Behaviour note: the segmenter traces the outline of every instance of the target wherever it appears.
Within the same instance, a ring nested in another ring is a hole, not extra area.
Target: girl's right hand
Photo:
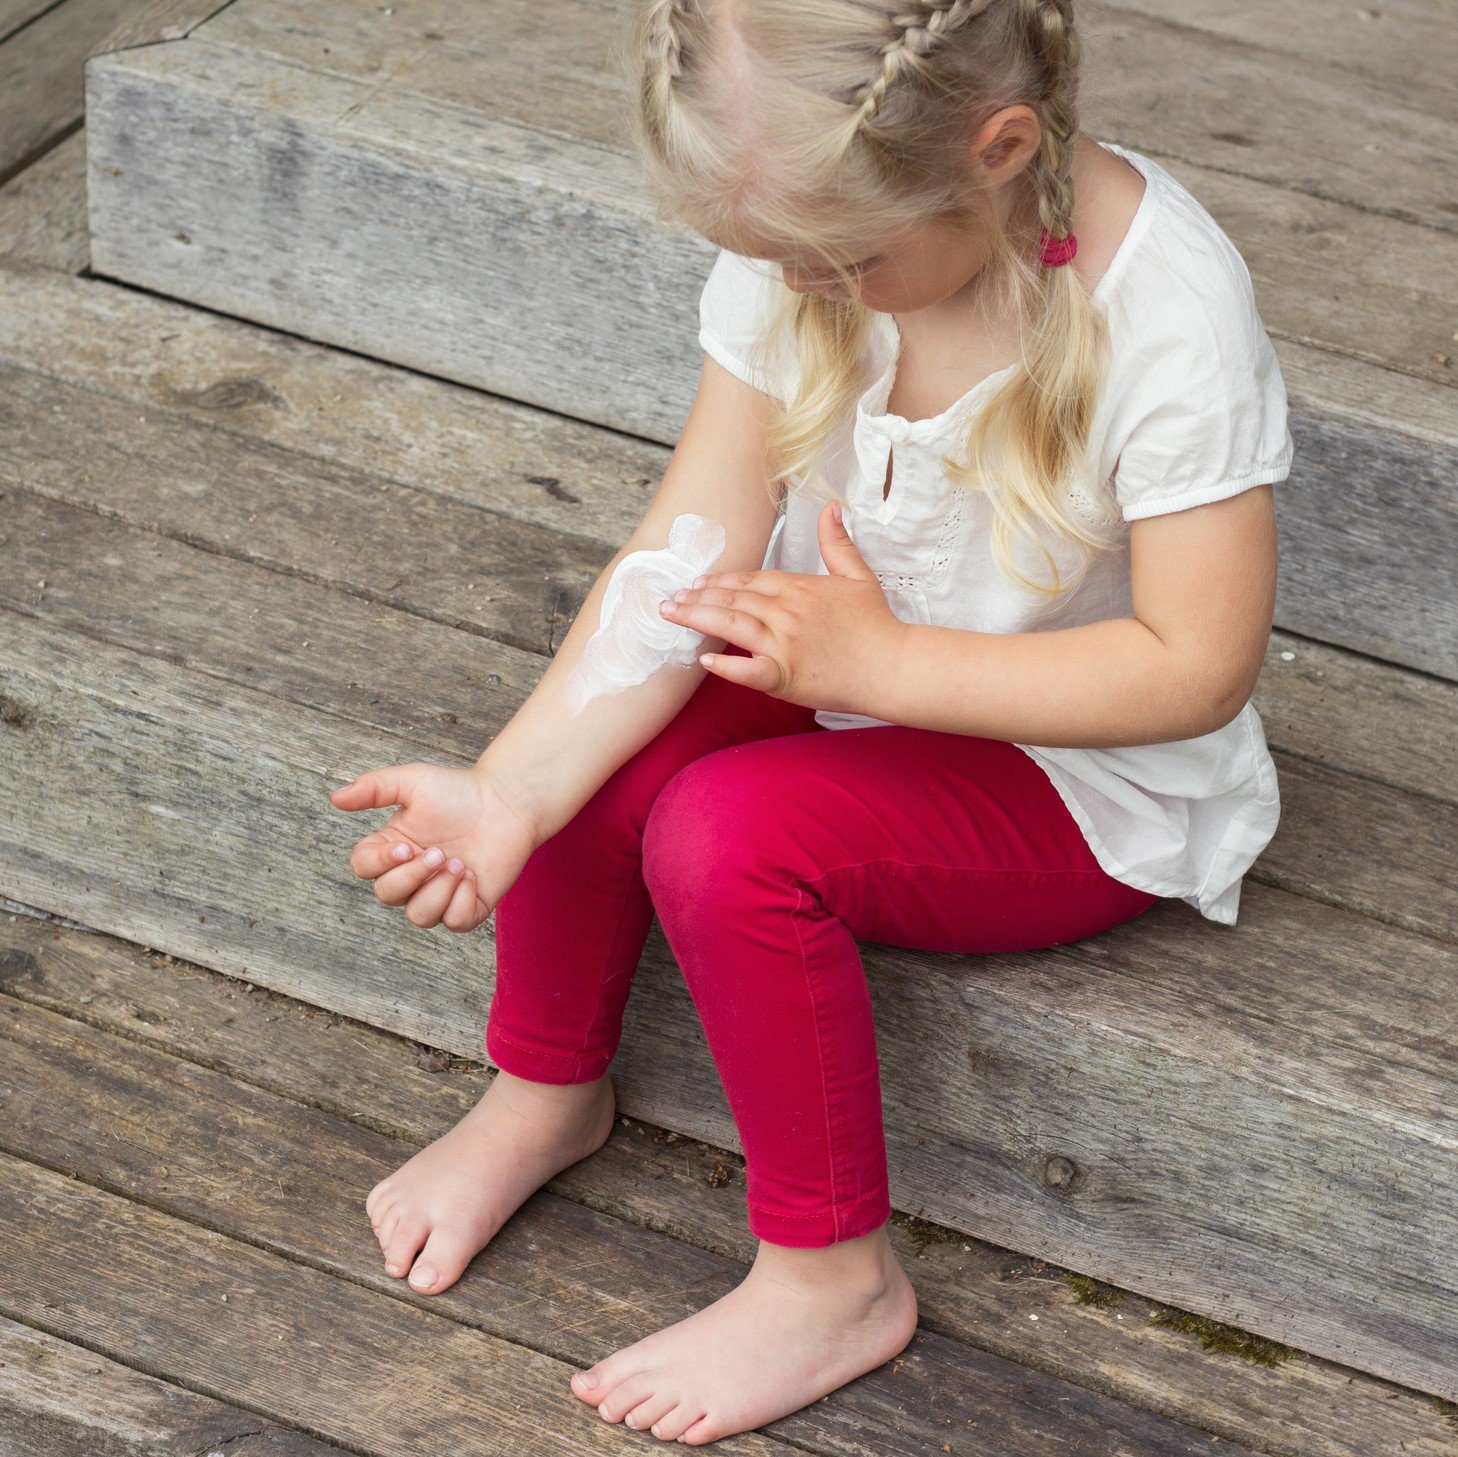
[[[376,897],[389,905],[402,905],[410,922],[425,929],[442,923],[452,931],[469,932],[483,923],[518,875],[540,840],[537,826],[508,800],[500,785],[485,770],[411,762],[367,771],[349,784],[330,792],[334,807],[352,812],[398,805],[402,807],[381,828],[359,839],[349,859],[355,874],[373,881]],[[439,851],[440,859],[430,864],[426,853]]]

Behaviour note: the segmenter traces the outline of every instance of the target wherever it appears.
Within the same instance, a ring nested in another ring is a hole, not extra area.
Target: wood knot
[[[7,695],[0,693],[0,722],[15,728],[24,728],[30,724],[30,715],[25,705]]]
[[[1046,1187],[1061,1193],[1071,1191],[1079,1177],[1079,1170],[1071,1160],[1063,1156],[1053,1156],[1047,1160],[1043,1173],[1043,1179]]]

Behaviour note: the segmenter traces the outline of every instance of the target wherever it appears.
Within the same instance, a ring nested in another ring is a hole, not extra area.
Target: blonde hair
[[[968,143],[982,121],[1002,107],[1025,103],[1039,119],[1042,140],[1011,209],[1059,240],[1070,232],[1077,82],[1081,50],[1069,0],[903,0],[895,10],[863,0],[647,0],[632,28],[633,133],[662,216],[749,257],[779,257],[809,271],[829,270],[849,288],[853,264],[900,230],[930,221],[973,231],[988,251],[979,286],[1019,327],[1022,359],[979,411],[973,411],[943,467],[954,486],[986,490],[993,509],[992,552],[999,570],[1029,591],[1053,597],[1078,585],[1095,553],[1116,543],[1071,507],[1070,490],[1096,502],[1106,494],[1087,459],[1089,430],[1107,368],[1108,332],[1105,315],[1070,267],[1043,267],[1003,225],[980,168],[966,166]],[[863,351],[875,312],[858,302],[780,287],[768,325],[752,351],[757,368],[790,356],[799,361],[799,385],[769,426],[774,488],[799,480],[832,495],[815,461],[864,388]],[[1025,535],[1050,563],[1051,586],[1020,571],[1010,550],[1014,532]],[[1066,583],[1035,524],[1079,548],[1080,561]]]

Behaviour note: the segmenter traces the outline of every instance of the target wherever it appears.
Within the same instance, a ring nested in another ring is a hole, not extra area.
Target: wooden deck
[[[742,1163],[687,1000],[655,926],[616,1071],[623,1117],[606,1147],[535,1195],[447,1295],[426,1300],[385,1275],[362,1205],[368,1188],[478,1098],[491,938],[420,934],[361,894],[344,861],[359,828],[327,808],[327,789],[368,765],[418,757],[468,763],[528,693],[599,568],[635,523],[667,458],[675,399],[626,373],[574,419],[561,411],[544,353],[511,378],[459,382],[352,352],[352,341],[239,319],[90,272],[81,63],[89,53],[198,26],[218,0],[0,0],[0,766],[0,1215],[12,1236],[0,1284],[0,1456],[608,1453],[650,1437],[600,1422],[566,1387],[571,1370],[701,1306],[739,1281],[754,1247],[744,1225]],[[1450,568],[1458,442],[1455,384],[1458,193],[1451,196],[1454,32],[1439,1],[1331,17],[1311,0],[1222,5],[1199,23],[1163,0],[1095,8],[1100,33],[1149,62],[1132,87],[1095,75],[1096,130],[1194,170],[1251,257],[1300,420],[1304,477],[1284,487],[1283,602],[1257,698],[1283,784],[1283,829],[1249,878],[1235,937],[1171,905],[1093,942],[1028,956],[953,959],[866,947],[885,1055],[898,1245],[918,1290],[922,1328],[904,1355],[803,1412],[717,1448],[844,1457],[1240,1454],[1305,1457],[1453,1457],[1458,1442],[1455,1368],[1458,1028],[1451,997],[1458,931],[1453,604],[1434,597]],[[222,12],[212,33],[231,66],[315,63],[320,11],[271,0]],[[1051,1151],[1075,1147],[1087,1183],[1056,1197],[1041,1182]],[[1287,256],[1293,235],[1340,242],[1321,280]],[[328,85],[372,84],[368,49],[337,58]],[[158,75],[175,61],[143,43],[112,78]],[[1171,113],[1153,79],[1178,66],[1193,78]],[[574,145],[598,124],[587,107],[561,120]],[[1280,106],[1255,144],[1245,132],[1258,101]],[[400,104],[452,103],[436,76]],[[1300,116],[1346,117],[1338,144]],[[1349,476],[1351,511],[1330,505]]]

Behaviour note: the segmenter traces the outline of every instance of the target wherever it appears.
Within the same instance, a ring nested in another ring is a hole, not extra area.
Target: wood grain
[[[1256,884],[1248,886],[1241,927],[1202,926],[1172,903],[1089,941],[1014,957],[954,957],[864,945],[882,1055],[895,1206],[1451,1399],[1456,1295],[1447,1176],[1458,1128],[1447,1097],[1458,1034],[1443,989],[1454,971],[1452,949],[1352,913]],[[0,652],[8,702],[5,749],[26,792],[6,803],[0,883],[16,898],[477,1058],[490,984],[490,938],[423,937],[362,891],[341,867],[356,833],[319,811],[341,768],[415,757],[412,743],[33,621],[18,652]],[[650,935],[618,1059],[625,1110],[731,1148],[738,1142],[685,989],[658,934]],[[1078,1173],[1050,1190],[1047,1167],[1064,1157]]]
[[[923,1328],[1264,1451],[1314,1457],[1366,1457],[1387,1449],[1418,1457],[1450,1457],[1454,1429],[1429,1399],[1298,1352],[1273,1367],[1202,1349],[1196,1336],[1157,1319],[1161,1307],[1131,1292],[1109,1291],[1110,1305],[1080,1303],[1062,1269],[973,1239],[925,1229],[898,1213],[888,1230],[916,1286]],[[479,1065],[457,1061],[441,1066],[403,1039],[128,943],[26,917],[0,918],[0,986],[8,994],[418,1146],[442,1134],[478,1099],[490,1075]],[[747,1264],[756,1249],[742,1219],[742,1160],[731,1152],[623,1117],[605,1147],[549,1182],[548,1191]]]

